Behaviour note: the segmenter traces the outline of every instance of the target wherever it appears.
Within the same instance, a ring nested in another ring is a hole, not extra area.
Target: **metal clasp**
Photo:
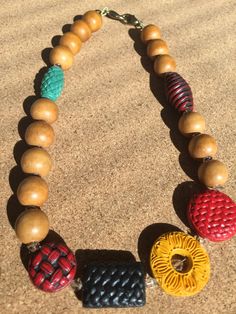
[[[142,21],[141,21],[133,15],[128,13],[122,14],[120,14],[112,10],[107,9],[109,8],[104,8],[104,9],[100,11],[102,15],[112,19],[117,20],[124,24],[131,25],[139,29],[141,29],[143,28],[143,24]]]

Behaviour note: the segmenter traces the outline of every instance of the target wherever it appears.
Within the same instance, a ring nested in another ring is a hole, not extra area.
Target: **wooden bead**
[[[71,51],[68,47],[60,45],[56,46],[51,50],[49,57],[49,60],[52,65],[60,65],[63,70],[68,70],[72,66],[74,59],[73,53]]]
[[[82,45],[82,43],[80,39],[77,35],[72,32],[67,32],[61,37],[59,43],[60,45],[65,46],[69,48],[73,54],[73,55],[77,54],[80,50]]]
[[[147,54],[152,60],[155,56],[159,55],[168,54],[169,52],[168,47],[165,41],[161,39],[156,39],[148,42],[147,49]]]
[[[209,160],[211,161],[204,162],[201,164],[198,170],[198,176],[200,181],[208,187],[214,188],[216,187],[223,186],[226,182],[228,178],[228,171],[226,166],[221,162],[217,160]]]
[[[156,74],[161,75],[167,72],[175,72],[176,68],[176,63],[174,59],[174,58],[167,54],[163,54],[165,55],[158,55],[155,60],[154,63],[154,70]]]
[[[54,137],[55,137],[53,129],[47,122],[43,121],[35,121],[28,126],[25,133],[25,140],[28,145],[38,146],[43,147],[49,147],[54,141]]]
[[[50,171],[52,166],[52,162],[51,158],[49,154],[46,150],[43,149],[38,147],[34,147],[25,151],[21,158],[21,167],[23,171],[23,172],[28,173],[34,174],[42,176],[47,176]]]
[[[86,41],[91,37],[92,33],[88,25],[85,21],[81,20],[78,20],[73,23],[71,27],[71,32],[72,32],[78,36],[82,42],[84,42]]]
[[[188,137],[196,133],[203,133],[205,130],[205,120],[203,116],[196,112],[187,112],[183,114],[179,120],[178,126],[179,130],[184,136]]]
[[[48,198],[48,186],[45,180],[39,177],[35,176],[29,176],[20,183],[17,190],[17,196],[20,203],[25,206],[42,206],[44,202],[46,202]]]
[[[16,222],[15,227],[16,234],[20,241],[25,244],[29,244],[29,243],[42,241],[47,235],[49,230],[49,221],[47,215],[41,210],[37,208],[30,208],[26,210],[17,218]]]
[[[89,27],[92,32],[96,32],[98,30],[102,27],[102,15],[97,12],[93,10],[94,11],[89,11],[84,14],[82,19],[87,23]]]
[[[216,155],[217,149],[217,144],[214,138],[211,136],[207,134],[201,134],[194,136],[190,141],[188,147],[189,152],[192,158],[200,158],[213,157]]]
[[[145,26],[142,31],[141,34],[141,41],[146,44],[148,41],[156,39],[160,39],[161,37],[161,33],[159,27],[155,25],[151,24]]]
[[[43,120],[50,124],[51,124],[57,120],[58,118],[58,108],[56,104],[52,101],[46,98],[40,98],[33,103],[30,109],[30,113],[33,119],[38,120]]]

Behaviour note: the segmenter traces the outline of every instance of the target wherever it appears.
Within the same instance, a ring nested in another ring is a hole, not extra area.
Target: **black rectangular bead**
[[[114,307],[136,307],[145,305],[146,301],[145,288],[145,280],[144,282],[145,274],[141,262],[133,262],[135,263],[123,264],[91,264],[86,266],[85,269],[82,280],[83,286],[83,306],[91,308]]]

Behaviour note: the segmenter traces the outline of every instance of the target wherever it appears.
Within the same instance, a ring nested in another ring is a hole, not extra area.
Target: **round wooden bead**
[[[81,20],[78,20],[73,23],[71,27],[71,32],[75,33],[80,39],[83,42],[87,41],[91,36],[92,33],[88,25],[85,21]]]
[[[156,74],[161,75],[167,72],[175,72],[176,68],[176,63],[174,59],[174,58],[167,54],[163,54],[165,55],[158,55],[155,60],[154,63],[154,70]]]
[[[34,242],[38,242],[43,240],[47,235],[49,230],[49,221],[47,215],[41,210],[37,208],[30,208],[26,210],[17,218],[15,226],[15,231],[17,236],[22,243],[27,244]]]
[[[80,50],[82,45],[82,43],[80,39],[77,35],[72,32],[66,32],[60,39],[59,44],[63,46],[65,46],[69,48],[73,54],[73,55],[77,54]]]
[[[226,166],[221,162],[217,160],[209,160],[211,161],[204,162],[201,164],[198,170],[198,176],[200,181],[208,187],[214,188],[220,186],[224,185],[228,178],[228,171]]]
[[[49,154],[46,150],[43,149],[38,147],[34,147],[25,151],[21,159],[21,167],[23,171],[23,172],[28,173],[36,174],[37,175],[44,176],[48,175],[49,171],[50,171],[52,166],[52,162],[51,158]]]
[[[168,51],[168,47],[165,41],[161,39],[156,39],[148,42],[147,49],[147,54],[152,60],[155,56],[159,55],[168,54],[169,50]]]
[[[207,134],[201,134],[194,136],[190,141],[188,147],[189,152],[192,158],[200,158],[213,157],[216,155],[217,149],[217,144],[214,138],[211,136]]]
[[[50,124],[51,124],[57,120],[58,118],[58,108],[56,104],[52,101],[46,98],[40,98],[33,103],[30,109],[30,113],[33,119],[38,120],[43,120]]]
[[[143,43],[147,43],[148,41],[161,38],[161,33],[159,27],[155,25],[151,24],[150,24],[146,26],[145,26],[142,31],[141,34],[141,39]]]
[[[47,122],[43,121],[35,121],[30,124],[27,128],[25,134],[25,140],[28,145],[31,145],[45,147],[49,147],[54,141],[54,137],[55,137],[53,129]]]
[[[92,32],[96,32],[98,30],[102,27],[102,16],[98,12],[93,10],[94,11],[89,11],[84,14],[82,19],[87,23],[89,27]]]
[[[30,176],[26,178],[19,184],[17,191],[17,196],[20,203],[25,206],[41,206],[47,201],[48,197],[48,186],[45,180],[39,177],[35,176]]]
[[[203,133],[205,129],[205,121],[204,117],[197,112],[187,112],[183,114],[179,120],[178,126],[179,130],[184,136],[188,137],[196,133]]]
[[[49,57],[49,60],[52,65],[60,65],[63,70],[68,70],[72,66],[74,59],[73,53],[71,51],[68,47],[60,45],[56,46],[51,50]]]

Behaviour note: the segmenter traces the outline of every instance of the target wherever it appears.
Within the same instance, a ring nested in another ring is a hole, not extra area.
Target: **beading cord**
[[[141,263],[121,263],[87,265],[80,280],[73,281],[76,273],[76,259],[74,254],[65,244],[52,242],[46,243],[40,243],[47,236],[49,229],[48,217],[40,208],[46,201],[48,197],[48,187],[46,182],[43,178],[50,172],[52,165],[51,157],[45,149],[54,142],[54,132],[51,124],[57,120],[58,114],[58,108],[55,102],[61,94],[64,86],[64,70],[68,70],[72,65],[76,54],[80,51],[83,42],[87,41],[91,35],[102,27],[102,20],[104,16],[136,28],[144,45],[147,45],[147,55],[154,63],[154,72],[165,81],[165,90],[167,101],[180,115],[178,127],[180,132],[189,139],[188,151],[191,157],[201,162],[198,171],[199,180],[205,187],[203,191],[197,194],[191,199],[187,210],[189,222],[196,236],[182,232],[168,232],[157,238],[152,247],[150,254],[150,265],[153,275],[161,287],[169,294],[176,296],[191,296],[202,290],[208,282],[210,275],[210,262],[207,252],[201,245],[197,237],[202,237],[215,242],[227,240],[236,235],[236,205],[231,198],[218,190],[227,181],[228,175],[227,167],[220,161],[213,159],[217,151],[217,143],[211,135],[205,134],[205,120],[202,115],[194,111],[192,90],[189,85],[181,75],[176,72],[176,63],[173,57],[169,55],[169,49],[166,43],[162,38],[159,27],[153,24],[145,25],[131,13],[119,14],[115,11],[105,8],[101,10],[88,11],[78,20],[73,23],[70,31],[63,34],[58,45],[51,50],[49,59],[52,65],[44,75],[41,85],[41,97],[33,103],[30,113],[34,121],[27,128],[25,134],[25,142],[32,147],[26,150],[21,159],[21,165],[23,172],[30,175],[19,184],[17,191],[17,196],[20,203],[25,206],[25,210],[17,219],[15,227],[16,234],[22,243],[26,244],[31,252],[31,257],[28,270],[31,280],[36,287],[47,292],[54,292],[62,289],[70,284],[83,292],[83,306],[88,307],[114,307],[143,306],[145,302],[145,286],[144,282],[145,272]]]

